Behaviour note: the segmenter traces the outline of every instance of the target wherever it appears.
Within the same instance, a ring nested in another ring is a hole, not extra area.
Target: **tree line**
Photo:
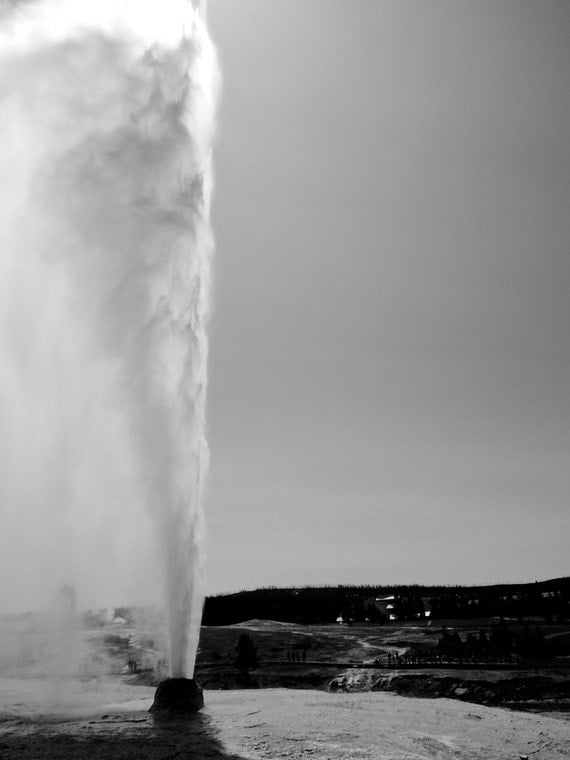
[[[424,616],[428,611],[430,617],[436,619],[472,619],[490,617],[509,617],[514,618],[541,617],[547,622],[563,622],[570,619],[570,577],[525,584],[504,584],[479,587],[402,585],[395,586],[349,585],[290,588],[262,588],[255,590],[208,597],[204,604],[203,625],[227,625],[254,619],[263,619],[304,624],[328,624],[341,617],[346,621],[362,622],[367,621],[381,623],[388,619],[375,603],[376,598],[389,595],[395,596],[393,614],[400,620],[409,620]]]
[[[495,657],[503,658],[515,655],[525,659],[539,659],[551,656],[550,648],[539,625],[532,626],[526,625],[520,630],[514,630],[502,619],[497,623],[493,623],[489,631],[481,629],[478,635],[469,632],[463,640],[458,630],[451,631],[444,626],[439,640],[436,647],[437,652],[446,658],[461,659]]]

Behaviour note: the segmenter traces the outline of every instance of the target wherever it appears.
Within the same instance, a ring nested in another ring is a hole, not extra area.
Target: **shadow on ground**
[[[123,714],[111,714],[85,720],[57,718],[27,719],[0,719],[0,760],[7,760],[111,760],[244,760],[239,756],[225,752],[206,714],[193,715],[183,720],[156,723],[148,714],[131,714],[127,716]]]

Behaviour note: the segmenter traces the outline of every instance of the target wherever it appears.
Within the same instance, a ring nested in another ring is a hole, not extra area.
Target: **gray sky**
[[[530,580],[568,574],[570,467],[569,343],[570,311],[570,4],[550,0],[211,0],[209,14],[224,73],[214,218],[217,243],[214,316],[212,320],[209,411],[212,464],[208,501],[210,593],[257,586],[319,583],[472,582]]]

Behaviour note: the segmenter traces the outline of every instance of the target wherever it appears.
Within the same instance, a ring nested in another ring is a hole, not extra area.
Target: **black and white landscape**
[[[570,589],[568,574],[569,419],[570,155],[570,10],[563,0],[353,0],[1,0],[0,5],[0,755],[13,758],[394,758],[561,758],[567,756]]]

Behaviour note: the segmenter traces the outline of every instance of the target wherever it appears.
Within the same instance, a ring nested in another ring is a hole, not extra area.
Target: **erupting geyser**
[[[0,593],[0,607],[30,608],[63,582],[72,583],[83,605],[124,603],[130,593],[141,598],[160,576],[167,623],[171,679],[192,678],[202,606],[202,494],[207,461],[205,410],[208,311],[212,242],[209,223],[210,165],[217,83],[216,57],[202,16],[187,0],[25,0],[0,4],[0,414],[0,506],[4,520],[0,550],[4,585],[9,562],[18,562],[17,582]]]

